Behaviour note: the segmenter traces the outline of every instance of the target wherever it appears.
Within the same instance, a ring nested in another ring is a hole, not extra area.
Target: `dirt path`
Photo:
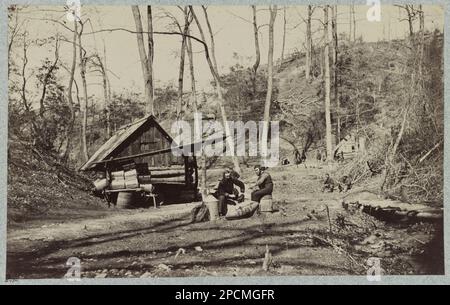
[[[66,262],[69,257],[78,257],[81,261],[83,277],[140,277],[220,275],[225,276],[262,275],[326,275],[365,274],[364,264],[368,257],[374,256],[383,257],[385,263],[383,267],[387,273],[394,274],[399,272],[419,274],[428,272],[420,262],[420,256],[426,253],[426,245],[434,240],[433,229],[426,226],[412,230],[407,227],[393,228],[361,215],[346,216],[340,205],[340,193],[320,193],[322,170],[291,167],[270,170],[275,181],[275,196],[280,211],[235,221],[220,220],[212,222],[190,224],[189,212],[195,204],[169,205],[158,210],[128,211],[118,211],[107,217],[96,220],[86,220],[25,230],[17,230],[8,233],[8,261],[7,268],[8,278],[62,278],[67,271]],[[267,245],[273,257],[273,263],[269,271],[263,271],[261,266]],[[337,221],[343,217],[358,227],[338,228]],[[333,232],[331,232],[325,206],[329,207]]]

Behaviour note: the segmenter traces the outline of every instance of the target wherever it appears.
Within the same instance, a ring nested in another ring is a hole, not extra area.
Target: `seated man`
[[[256,202],[260,202],[261,198],[267,195],[272,195],[273,189],[273,184],[272,179],[269,173],[265,172],[266,168],[256,165],[254,168],[256,175],[257,173],[258,179],[253,187],[258,189],[253,190],[251,194],[251,200]]]
[[[227,213],[227,204],[234,204],[230,199],[238,200],[238,202],[243,201],[244,196],[242,195],[245,191],[245,186],[243,182],[238,179],[239,175],[232,174],[232,171],[226,169],[221,180],[218,185],[217,190],[213,195],[219,200],[219,215],[224,217]],[[240,196],[238,190],[234,188],[234,185],[238,186],[242,194]]]
[[[340,192],[346,192],[350,190],[352,186],[352,181],[349,177],[345,175],[339,183],[338,187]]]
[[[335,187],[335,182],[330,176],[327,172],[325,175],[325,177],[324,184],[322,190],[322,192],[328,191],[329,192],[333,192]]]

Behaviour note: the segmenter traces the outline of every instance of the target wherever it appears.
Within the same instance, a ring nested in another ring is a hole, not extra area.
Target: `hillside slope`
[[[91,186],[88,178],[58,163],[53,157],[43,154],[28,144],[17,141],[10,141],[8,152],[8,188],[7,199],[8,227],[26,225],[31,220],[59,221],[71,219],[100,216],[108,212],[106,204],[100,199],[89,194]]]

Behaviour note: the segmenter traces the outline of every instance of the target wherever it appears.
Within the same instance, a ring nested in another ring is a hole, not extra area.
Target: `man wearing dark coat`
[[[218,185],[217,190],[214,195],[219,201],[219,216],[225,216],[227,213],[227,204],[234,204],[233,200],[242,201],[240,200],[244,198],[243,194],[245,191],[245,186],[243,182],[239,180],[239,175],[227,169],[224,173],[223,176]],[[240,187],[241,196],[238,191],[234,186]]]

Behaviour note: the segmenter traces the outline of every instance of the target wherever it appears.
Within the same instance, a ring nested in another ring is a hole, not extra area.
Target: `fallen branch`
[[[422,157],[419,159],[419,163],[421,163],[435,150],[439,147],[442,142],[442,141],[438,143],[430,150]]]
[[[341,254],[345,254],[354,264],[364,269],[366,269],[366,266],[356,261],[357,260],[346,251],[332,242],[328,240],[315,235],[312,237],[330,246],[339,253]]]

